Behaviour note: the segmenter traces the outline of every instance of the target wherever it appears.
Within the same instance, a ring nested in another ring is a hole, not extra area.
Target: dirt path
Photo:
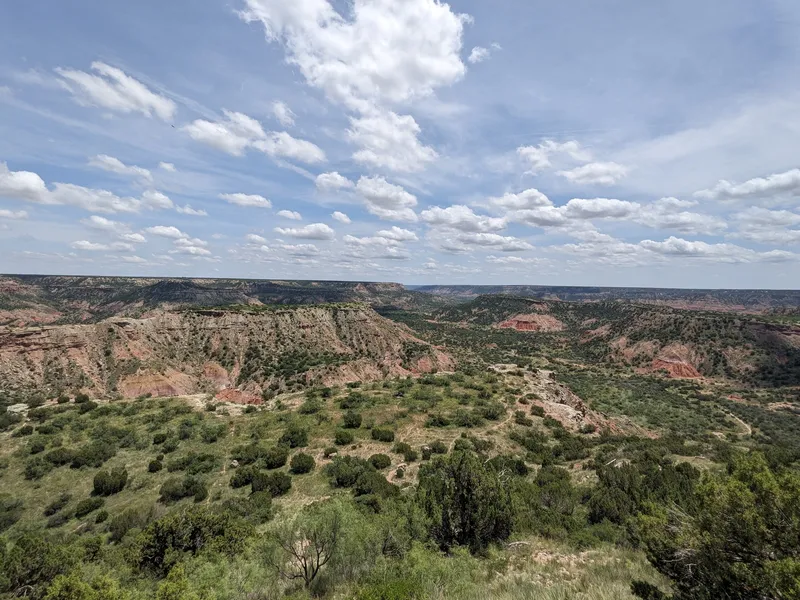
[[[737,416],[731,413],[727,413],[729,417],[730,417],[742,425],[746,433],[745,434],[752,437],[752,427],[747,423]]]

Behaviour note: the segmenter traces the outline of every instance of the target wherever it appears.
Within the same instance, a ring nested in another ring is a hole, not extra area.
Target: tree
[[[665,508],[654,509],[651,514],[639,516],[636,522],[639,535],[655,568],[672,579],[675,600],[709,600],[723,598],[734,600],[778,598],[800,599],[800,476],[791,471],[777,473],[770,469],[762,454],[735,456],[727,475],[707,474],[695,490],[694,501],[687,509]]]
[[[315,461],[313,457],[307,454],[301,452],[294,455],[291,460],[290,467],[291,472],[295,474],[302,474],[311,472],[315,466]]]
[[[291,521],[273,531],[279,550],[278,556],[273,556],[272,565],[282,577],[291,580],[302,580],[306,588],[310,587],[324,566],[335,556],[342,532],[342,518],[340,508],[336,502],[325,502],[308,506]]]
[[[513,512],[508,487],[491,465],[485,463],[473,452],[463,451],[444,457],[438,457],[420,468],[417,501],[430,520],[430,534],[443,550],[447,551],[454,545],[466,546],[474,553],[483,551],[490,543],[507,539],[512,529]]]

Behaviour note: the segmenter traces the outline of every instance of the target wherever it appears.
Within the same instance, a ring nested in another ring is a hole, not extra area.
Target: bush
[[[366,471],[371,471],[375,468],[368,462],[360,458],[344,455],[346,456],[335,456],[331,464],[326,467],[325,472],[329,479],[332,486],[348,488],[354,486],[360,475]]]
[[[454,545],[467,546],[473,552],[483,551],[491,542],[506,540],[512,532],[513,513],[510,493],[504,482],[493,468],[472,452],[458,452],[445,457],[440,457],[421,466],[416,500],[429,520],[431,536],[445,552]]]
[[[307,415],[319,413],[324,407],[322,403],[319,399],[313,398],[315,399],[307,399],[298,409],[298,413],[301,414]]]
[[[95,440],[83,446],[75,451],[74,457],[70,465],[71,468],[76,469],[87,467],[99,468],[108,460],[115,456],[117,450],[116,447],[101,440]]]
[[[447,454],[448,448],[446,444],[440,440],[437,440],[429,444],[430,449],[433,454]]]
[[[167,439],[168,435],[169,434],[161,432],[163,433],[156,433],[153,437],[153,444],[156,445],[163,444]]]
[[[297,453],[292,458],[290,464],[290,471],[295,474],[303,474],[311,472],[315,467],[315,461],[313,457],[304,453]]]
[[[59,497],[48,505],[43,512],[44,516],[48,517],[53,515],[59,512],[68,504],[71,499],[71,495],[67,493],[62,493]]]
[[[181,479],[174,477],[169,479],[163,483],[159,491],[160,494],[159,501],[166,504],[176,502],[184,498],[193,497],[195,502],[200,502],[206,499],[208,495],[208,491],[205,482],[194,477],[188,475]]]
[[[98,524],[104,523],[108,518],[109,514],[106,510],[102,510],[97,513],[97,514],[95,518],[95,523]]]
[[[405,469],[403,467],[399,467],[395,472],[395,475],[396,479],[400,479],[404,478],[405,473]]]
[[[527,427],[531,427],[533,425],[533,421],[525,415],[524,411],[516,410],[514,416],[514,420],[516,424]]]
[[[66,513],[57,513],[50,516],[47,521],[45,525],[48,529],[60,527],[70,521],[72,517]]]
[[[446,427],[450,425],[450,420],[444,415],[440,413],[436,413],[429,416],[426,421],[425,426],[428,427]]]
[[[362,422],[362,415],[352,410],[349,410],[344,414],[343,419],[343,427],[350,429],[356,429],[360,427]]]
[[[217,442],[220,439],[225,436],[226,431],[226,427],[224,423],[220,423],[218,424],[211,424],[203,426],[200,434],[201,440],[205,443],[209,444]],[[246,408],[252,408],[250,405]]]
[[[295,422],[288,427],[279,440],[280,444],[286,445],[291,448],[304,447],[308,444],[308,431]]]
[[[207,549],[231,556],[240,554],[253,531],[252,525],[228,511],[220,511],[205,507],[197,507],[167,515],[152,523],[143,531],[138,540],[136,562],[140,569],[162,576],[166,575],[183,554],[195,555]]]
[[[82,404],[90,402],[90,399],[88,395],[84,393],[80,393],[75,396],[75,404]]]
[[[167,463],[166,467],[169,472],[183,471],[188,475],[195,475],[203,473],[208,473],[214,470],[218,464],[218,457],[212,454],[206,453],[199,454],[195,452],[189,452],[187,455],[173,460]]]
[[[373,454],[369,459],[370,464],[377,470],[383,470],[391,465],[391,459],[388,455],[382,454]]]
[[[23,426],[14,432],[14,436],[19,437],[32,435],[34,431],[33,425],[28,424]]]
[[[53,465],[40,456],[36,456],[29,459],[26,463],[24,471],[25,479],[33,481],[41,479],[43,477],[53,469]]]
[[[62,466],[71,464],[75,457],[75,452],[63,447],[58,447],[48,452],[44,457],[46,460],[55,466]]]
[[[4,531],[12,526],[21,518],[24,506],[23,501],[13,498],[7,494],[0,494],[0,532]],[[2,554],[0,551],[0,559],[2,559]],[[0,577],[0,585],[3,580]]]
[[[289,450],[286,446],[279,444],[268,449],[263,452],[263,464],[268,469],[276,469],[284,466],[288,459]]]
[[[287,493],[291,488],[291,477],[287,474],[283,472],[263,473],[265,472],[254,472],[251,482],[251,489],[252,493],[262,492],[265,491],[270,493],[273,498],[281,496]]]
[[[323,455],[326,459],[333,455],[338,453],[338,449],[333,446],[331,446],[324,449]]]
[[[93,493],[98,496],[109,496],[118,493],[124,489],[128,479],[128,474],[124,467],[109,472],[101,471],[96,474],[93,481]]]
[[[335,444],[340,446],[345,445],[351,444],[354,440],[354,436],[352,432],[348,430],[342,429],[338,429],[335,433],[335,438],[334,440]]]
[[[532,405],[530,409],[530,414],[534,416],[540,417],[544,418],[545,414],[544,408],[538,405]]]
[[[151,473],[157,473],[163,469],[163,463],[159,460],[156,459],[149,462],[148,471]]]
[[[75,510],[75,515],[77,518],[81,518],[100,508],[104,505],[104,498],[92,497],[83,500],[78,503]]]
[[[394,441],[395,437],[395,432],[391,429],[388,428],[374,427],[371,432],[372,439],[378,441],[385,442],[389,443]]]

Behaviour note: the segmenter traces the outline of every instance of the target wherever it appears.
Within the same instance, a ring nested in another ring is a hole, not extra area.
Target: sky
[[[126,2],[28,0],[0,4],[0,273],[19,273],[394,281],[409,284],[514,284],[797,289],[800,270],[800,4],[795,0],[609,1],[469,0],[183,0]]]

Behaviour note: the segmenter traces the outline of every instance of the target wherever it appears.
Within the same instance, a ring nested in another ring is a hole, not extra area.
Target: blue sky
[[[800,4],[788,0],[635,2],[631,0],[516,1],[356,0],[227,0],[115,3],[29,1],[0,7],[0,271],[30,273],[384,280],[412,283],[468,283],[636,286],[794,288],[800,271]]]

